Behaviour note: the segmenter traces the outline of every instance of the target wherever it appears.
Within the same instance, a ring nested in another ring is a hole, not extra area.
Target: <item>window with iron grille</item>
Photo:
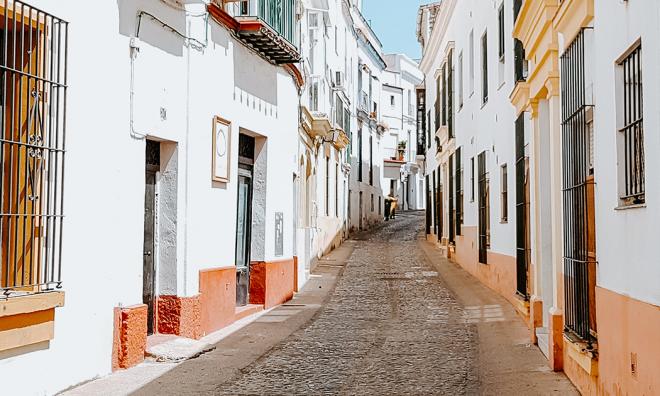
[[[463,70],[463,52],[460,52],[458,58],[458,106],[459,112],[463,105]]]
[[[498,11],[498,55],[500,62],[504,62],[505,54],[505,34],[504,27],[505,29],[504,18],[504,4],[501,4]]]
[[[361,182],[363,181],[363,139],[362,126],[358,124],[358,177],[358,181]]]
[[[330,158],[326,156],[325,177],[325,215],[328,216],[330,215],[329,204],[330,206],[330,197],[329,199],[330,194],[329,190],[330,186],[330,180],[329,182],[330,172],[330,162],[329,164]]]
[[[426,140],[427,149],[431,147],[431,143],[432,141],[431,136],[432,124],[431,116],[431,112],[430,108],[427,112],[426,133],[427,131],[427,142]]]
[[[481,42],[482,67],[482,103],[486,103],[488,100],[488,61],[487,56],[488,52],[487,45],[487,33],[485,32],[482,37]]]
[[[527,68],[527,63],[524,47],[521,41],[517,39],[514,39],[514,77],[516,82],[525,81],[528,73]]]
[[[470,163],[471,161],[471,180],[470,189],[471,193],[470,200],[472,202],[474,202],[475,198],[475,159],[476,158],[472,157]]]
[[[373,173],[374,175],[373,168],[373,137],[370,133],[369,142],[369,184],[373,186],[373,179],[374,181]]]
[[[489,194],[489,185],[486,161],[486,152],[484,151],[478,155],[478,159],[479,205],[479,263],[488,264],[487,257],[487,251],[490,246]]]
[[[455,165],[456,151],[449,156],[449,160],[448,164],[449,168],[448,173],[448,196],[449,232],[449,244],[454,243],[455,238],[456,218],[455,195],[455,172],[454,174]]]
[[[425,151],[426,141],[425,143],[426,135],[426,122],[425,115],[426,111],[425,104],[425,89],[417,89],[416,93],[417,101],[416,106],[417,104],[417,153],[421,155],[425,154],[426,150]]]
[[[439,165],[434,175],[437,175],[437,186],[435,203],[436,225],[437,229],[436,234],[438,241],[441,241],[443,236],[444,230],[444,211],[443,190],[442,175],[441,166]]]
[[[16,0],[2,5],[4,24],[0,28],[0,114],[1,120],[0,141],[0,292],[6,295],[40,292],[62,287],[62,274],[63,188],[66,130],[68,23],[48,13]]]
[[[432,223],[432,202],[429,176],[428,173],[425,177],[426,194],[425,198],[426,209],[425,213],[426,215],[425,232],[427,235],[430,234]]]
[[[639,43],[619,63],[619,67],[622,78],[622,93],[620,103],[623,117],[622,126],[619,131],[620,172],[623,176],[620,191],[621,205],[641,204],[645,202],[645,164],[644,141],[643,114],[642,69],[642,47]]]
[[[443,66],[441,76],[442,80],[441,95],[442,104],[441,117],[441,125],[446,127],[447,123],[447,106],[448,102],[447,91],[447,78],[448,74],[447,70],[448,66],[446,62]]]
[[[591,344],[595,334],[595,321],[591,314],[595,312],[595,249],[590,243],[595,229],[589,220],[594,216],[590,212],[594,206],[593,187],[593,178],[590,174],[589,157],[589,125],[593,111],[593,105],[589,93],[591,83],[588,68],[590,64],[588,59],[592,29],[583,29],[562,55],[560,64],[561,82],[562,148],[563,249],[565,316],[565,330],[569,336],[574,336]]]
[[[351,155],[352,153],[353,146],[352,142],[351,119],[350,111],[348,107],[347,106],[344,110],[344,130],[348,138],[348,146],[347,153],[349,153],[349,155],[346,155],[346,162],[348,162],[350,153]]]
[[[447,89],[445,94],[447,102],[447,116],[448,136],[450,139],[454,137],[454,126],[453,109],[454,105],[453,100],[454,79],[453,70],[453,53],[454,52],[450,51],[448,56],[447,65],[448,72],[447,73]]]
[[[528,198],[529,190],[527,181],[528,161],[525,151],[525,131],[524,127],[525,113],[521,113],[515,122],[515,147],[516,163],[515,167],[516,177],[516,270],[517,284],[516,288],[517,294],[526,300],[529,298],[528,285],[529,257],[529,228],[527,223],[528,215]]]
[[[455,204],[456,208],[455,231],[455,235],[461,235],[461,226],[463,223],[463,176],[462,153],[461,147],[456,149],[455,156],[455,189],[456,194]]]
[[[501,193],[500,191],[501,199],[501,222],[508,222],[508,178],[507,165],[505,164],[501,166]]]
[[[435,129],[434,132],[438,129],[441,124],[441,91],[442,81],[443,77],[441,72],[436,81],[436,89],[435,112],[435,121],[434,125]]]

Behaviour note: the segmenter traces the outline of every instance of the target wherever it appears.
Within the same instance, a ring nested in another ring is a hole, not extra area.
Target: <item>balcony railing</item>
[[[219,7],[216,3],[211,3],[208,8],[214,19],[236,31],[239,38],[271,62],[277,64],[286,64],[295,63],[300,60],[296,39],[295,0],[234,0],[225,2],[224,7]]]
[[[228,12],[234,16],[259,18],[282,37],[295,46],[295,0],[244,0],[228,5]]]

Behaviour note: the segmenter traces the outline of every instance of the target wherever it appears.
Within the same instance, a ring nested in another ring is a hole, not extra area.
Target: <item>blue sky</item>
[[[383,45],[385,53],[404,53],[414,59],[419,59],[421,56],[421,51],[416,38],[416,18],[419,5],[431,2],[431,0],[363,0],[363,13],[366,19],[371,22],[371,26],[378,36]]]

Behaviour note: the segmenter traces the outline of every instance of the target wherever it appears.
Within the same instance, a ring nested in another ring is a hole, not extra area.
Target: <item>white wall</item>
[[[0,359],[4,393],[10,394],[35,394],[52,393],[82,381],[110,372],[113,328],[113,307],[142,304],[142,288],[145,139],[131,137],[129,119],[130,64],[129,37],[134,35],[137,10],[147,10],[185,34],[189,22],[190,34],[201,41],[205,40],[203,18],[185,17],[182,12],[156,1],[128,0],[97,2],[93,10],[104,18],[90,18],[88,9],[74,3],[49,0],[32,0],[31,4],[70,21],[68,114],[65,201],[65,236],[63,242],[63,285],[66,296],[66,306],[56,309],[55,338],[51,342],[2,353]],[[209,22],[208,46],[202,50],[191,49],[177,36],[144,17],[141,27],[138,55],[135,59],[135,130],[154,138],[176,143],[178,168],[177,214],[178,224],[176,255],[178,266],[176,294],[189,297],[198,293],[199,269],[234,265],[237,153],[239,127],[267,137],[268,163],[265,253],[265,260],[276,259],[274,252],[275,212],[284,212],[284,259],[292,256],[293,234],[291,225],[293,213],[292,175],[296,165],[295,152],[298,121],[298,93],[291,76],[280,68],[272,66],[246,49],[213,21]],[[211,154],[212,118],[215,114],[232,121],[232,150],[231,183],[221,184],[211,182]],[[193,13],[203,12],[203,3],[188,6]],[[167,120],[160,120],[160,107],[167,109]],[[28,372],[40,375],[26,378]]]
[[[425,82],[427,110],[434,108],[436,92],[436,73],[446,59],[446,49],[453,43],[453,64],[454,74],[455,147],[461,147],[462,154],[464,202],[464,226],[478,227],[478,190],[477,155],[485,150],[490,183],[490,203],[491,251],[511,256],[515,255],[515,174],[514,131],[515,111],[508,98],[515,85],[513,64],[512,13],[512,2],[504,1],[505,19],[505,54],[504,63],[501,67],[498,55],[498,8],[500,3],[489,2],[485,5],[477,2],[449,0],[443,6],[442,18],[437,20],[433,35],[427,46],[429,53],[425,53],[422,68],[426,76]],[[488,100],[484,105],[482,101],[481,70],[481,36],[488,31]],[[501,174],[500,167],[507,163],[508,175],[508,221],[501,224]],[[432,143],[426,155],[427,175],[437,168],[434,117],[433,110],[431,116],[432,131],[431,135]],[[469,43],[470,31],[474,33],[474,93],[470,89],[470,58]],[[470,161],[473,156],[475,163],[475,201],[470,201],[471,168]],[[463,75],[463,107],[459,103],[459,77]],[[463,53],[463,72],[458,71],[458,58]],[[448,196],[448,185],[444,185],[444,195]],[[445,203],[445,212],[449,206]]]
[[[660,187],[659,181],[660,157],[656,154],[660,149],[660,114],[657,110],[660,105],[660,77],[656,71],[660,62],[659,44],[660,6],[654,2],[595,2],[594,57],[593,64],[600,65],[594,69],[594,132],[596,197],[597,279],[598,285],[618,293],[660,306],[660,267],[655,249],[660,239]],[[619,126],[616,117],[622,98],[616,94],[616,87],[619,82],[616,75],[616,61],[641,37],[644,107],[644,133],[646,204],[643,208],[620,210],[616,209],[619,204],[618,195],[617,161],[616,140]]]

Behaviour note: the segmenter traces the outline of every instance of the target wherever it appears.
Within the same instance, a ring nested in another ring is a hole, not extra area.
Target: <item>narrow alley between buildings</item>
[[[218,343],[213,350],[180,364],[135,392],[140,395],[245,394],[479,394],[578,394],[563,373],[552,373],[538,348],[529,343],[528,330],[509,304],[454,264],[446,260],[423,239],[423,212],[405,212],[372,232],[359,235],[319,262],[314,275],[305,288],[289,303],[270,311]],[[101,383],[91,383],[74,390],[71,394],[114,393]]]

